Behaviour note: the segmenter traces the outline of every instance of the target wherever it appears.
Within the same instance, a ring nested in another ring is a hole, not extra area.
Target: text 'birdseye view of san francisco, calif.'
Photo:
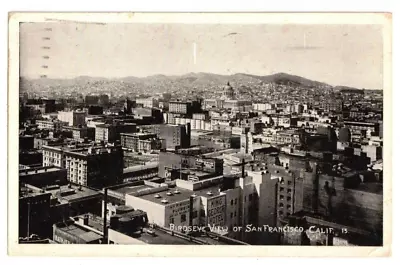
[[[234,24],[88,23],[54,21],[50,22],[20,23],[19,30],[19,199],[18,243],[23,244],[97,244],[218,245],[383,246],[383,169],[383,41],[381,25],[319,24]]]

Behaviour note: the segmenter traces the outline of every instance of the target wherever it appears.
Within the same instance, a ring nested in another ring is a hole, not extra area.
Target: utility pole
[[[245,176],[245,167],[246,163],[244,158],[242,158],[241,169],[241,173],[242,171],[241,177],[243,180],[242,196],[241,211],[241,224],[242,222],[241,229],[241,239],[243,242],[244,238],[245,220],[245,194],[244,190],[245,186],[244,180]]]

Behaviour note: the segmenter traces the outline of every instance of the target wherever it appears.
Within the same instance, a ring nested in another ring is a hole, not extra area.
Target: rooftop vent
[[[170,196],[174,195],[170,192],[167,192],[166,195]]]
[[[180,194],[180,191],[179,190],[175,190],[174,193],[176,194]]]
[[[160,194],[157,194],[153,196],[156,198],[161,198]]]
[[[161,202],[165,204],[168,203],[168,200],[164,199],[162,199]]]
[[[214,194],[210,191],[208,191],[207,194],[208,195],[210,196]]]

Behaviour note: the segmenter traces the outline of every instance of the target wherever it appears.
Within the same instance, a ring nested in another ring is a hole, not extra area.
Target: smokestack
[[[104,206],[103,209],[103,244],[108,244],[108,239],[107,218],[107,193],[108,189],[106,188],[104,188],[104,192],[103,205]]]

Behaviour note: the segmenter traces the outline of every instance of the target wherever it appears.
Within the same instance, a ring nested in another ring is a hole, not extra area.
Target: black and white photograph
[[[86,244],[127,245],[176,245],[176,252],[183,245],[241,246],[248,248],[256,246],[313,246],[322,249],[329,247],[384,247],[391,232],[385,225],[384,210],[391,175],[384,166],[387,132],[384,128],[384,95],[390,87],[386,82],[387,38],[384,24],[365,18],[366,23],[349,23],[349,14],[342,14],[345,22],[326,23],[262,22],[233,23],[222,20],[156,21],[83,21],[65,16],[59,19],[46,18],[39,21],[20,20],[18,24],[18,70],[13,82],[17,84],[19,113],[10,113],[18,129],[14,150],[18,176],[8,176],[17,182],[9,200],[15,200],[16,245]],[[385,14],[375,14],[377,21],[386,21]]]

